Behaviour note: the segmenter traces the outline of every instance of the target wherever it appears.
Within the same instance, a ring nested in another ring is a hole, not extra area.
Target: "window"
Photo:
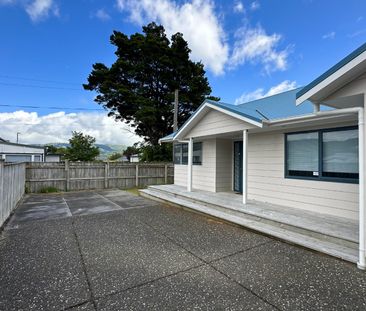
[[[318,176],[319,159],[318,154],[319,153],[318,146],[319,146],[318,139],[318,132],[313,132],[309,133],[289,134],[287,137],[287,164],[288,174],[291,176]]]
[[[193,144],[193,164],[197,165],[201,165],[202,163],[202,143],[200,142],[198,142]]]
[[[174,151],[174,157],[173,155],[174,160],[174,164],[178,164],[187,165],[188,163],[188,145],[189,144],[186,143],[182,144],[175,144],[173,149]],[[192,163],[195,165],[201,165],[202,163],[202,143],[200,142],[195,142],[197,143],[193,143],[193,152]]]
[[[323,132],[323,170],[322,175],[327,177],[348,178],[358,179],[358,129],[352,130]]]
[[[174,160],[174,164],[181,164],[182,155],[181,154],[181,144],[175,144],[173,149],[174,157],[173,155]]]
[[[6,162],[31,162],[31,155],[24,155],[18,154],[20,155],[6,155]]]
[[[188,163],[188,144],[181,144],[182,152],[182,160],[181,164],[187,165]]]
[[[358,182],[358,131],[356,126],[351,128],[328,129],[302,133],[296,133],[286,134],[286,177],[301,178],[307,178],[321,180],[348,182]]]

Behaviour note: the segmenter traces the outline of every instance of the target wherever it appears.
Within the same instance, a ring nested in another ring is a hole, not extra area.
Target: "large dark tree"
[[[84,88],[98,93],[95,101],[109,111],[109,116],[113,116],[118,120],[125,121],[135,128],[136,134],[144,138],[147,143],[154,145],[158,144],[158,139],[172,132],[173,120],[173,112],[174,90],[179,89],[179,124],[181,125],[212,91],[205,75],[203,64],[199,62],[194,62],[189,59],[190,50],[181,33],[177,33],[168,39],[162,26],[151,23],[143,28],[143,34],[138,33],[128,36],[115,30],[110,38],[112,44],[116,46],[116,61],[109,67],[101,63],[94,64],[93,69]]]

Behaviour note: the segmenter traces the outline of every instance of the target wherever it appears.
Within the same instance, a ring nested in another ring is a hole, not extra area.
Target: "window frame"
[[[345,126],[347,127],[328,128],[313,130],[302,131],[285,133],[284,138],[285,154],[284,155],[284,174],[285,178],[291,179],[308,180],[331,182],[348,183],[357,184],[359,183],[359,178],[332,177],[323,176],[323,133],[327,132],[331,132],[353,130],[357,130],[359,126]],[[318,170],[319,176],[295,176],[289,175],[288,170],[288,146],[287,137],[292,134],[314,133],[318,133]]]
[[[187,153],[188,151],[188,143],[178,143],[173,145],[173,164],[176,165],[188,165],[188,154],[187,157],[187,163],[183,163],[183,145],[187,145]],[[203,143],[201,142],[195,142],[192,144],[200,144],[201,146],[201,162],[194,162],[193,159],[193,151],[192,154],[192,165],[202,165],[203,159]],[[180,163],[176,163],[175,160],[175,150],[174,150],[176,146],[179,146],[180,159]]]

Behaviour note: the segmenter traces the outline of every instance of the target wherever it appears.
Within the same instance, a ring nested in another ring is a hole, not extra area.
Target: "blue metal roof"
[[[249,112],[249,113],[240,107],[241,106],[229,104],[206,99],[205,102],[207,102],[213,105],[231,112],[235,113],[239,115],[247,118],[260,123],[261,122],[261,118],[260,118],[254,114]]]
[[[260,112],[269,119],[276,119],[289,117],[311,113],[313,112],[313,107],[311,101],[305,101],[301,106],[296,106],[296,94],[302,88],[298,88],[293,90],[287,91],[274,95],[251,101],[243,104],[237,105],[238,109],[245,111],[250,114],[258,117],[263,118],[256,110]]]
[[[344,58],[328,70],[299,91],[296,95],[296,99],[300,97],[320,83],[334,73],[351,61],[355,58],[361,54],[366,51],[366,43],[365,43]]]
[[[177,132],[174,132],[162,138],[160,138],[161,141],[168,140],[172,139],[176,133]]]

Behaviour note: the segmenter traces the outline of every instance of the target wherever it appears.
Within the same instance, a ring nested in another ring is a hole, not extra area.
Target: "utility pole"
[[[22,134],[19,132],[17,132],[17,137],[16,141],[18,144],[19,140],[19,134]]]
[[[179,92],[178,89],[176,89],[174,95],[175,95],[174,108],[174,115],[173,128],[173,132],[176,132],[178,128],[178,96]]]

